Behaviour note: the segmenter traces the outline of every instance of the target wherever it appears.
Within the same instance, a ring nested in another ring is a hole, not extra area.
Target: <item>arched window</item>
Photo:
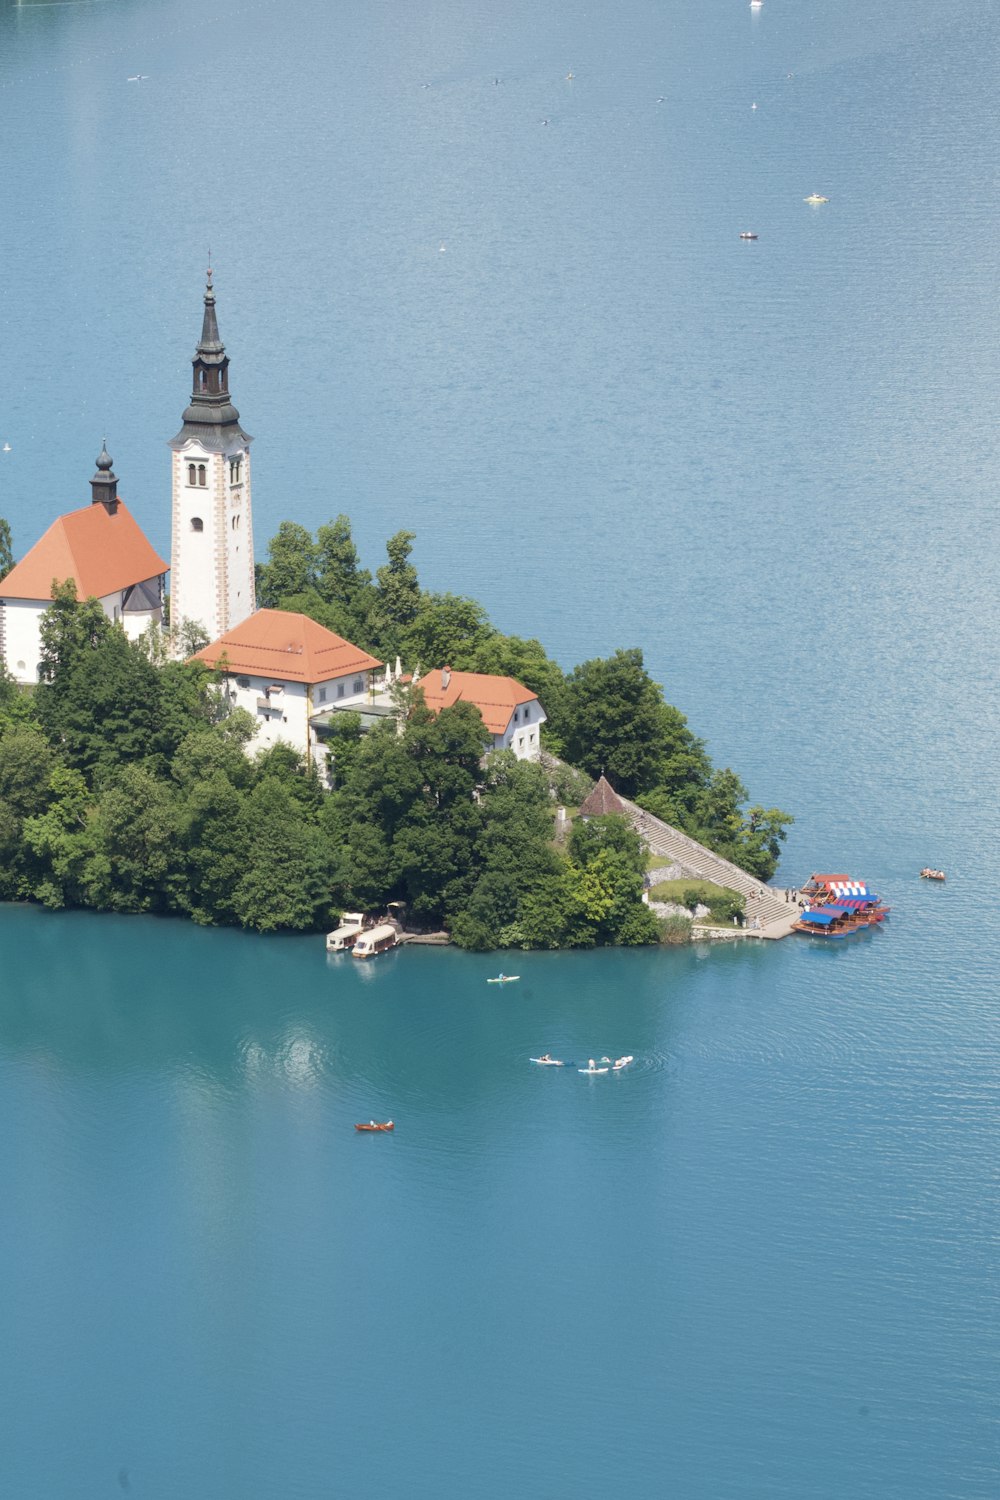
[[[204,528],[203,518],[195,516],[191,518],[190,528],[192,532],[202,533]]]
[[[239,514],[232,515],[231,526],[234,531],[240,528],[240,518]]]
[[[188,482],[189,486],[195,486],[197,481],[197,469],[195,464],[192,463],[188,465]]]
[[[200,487],[206,487],[206,466],[203,464],[198,464],[198,483]]]
[[[206,371],[202,370],[199,372],[200,388],[204,391],[207,386],[207,375]]]

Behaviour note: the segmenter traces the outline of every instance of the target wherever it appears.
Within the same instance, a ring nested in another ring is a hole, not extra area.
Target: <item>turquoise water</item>
[[[565,663],[635,642],[720,762],[739,768],[756,796],[797,813],[781,875],[839,868],[873,880],[895,909],[887,930],[832,951],[800,941],[721,952],[518,956],[519,986],[485,986],[502,962],[445,952],[400,952],[367,967],[327,961],[317,940],[266,940],[163,923],[0,909],[0,1161],[4,1492],[24,1496],[465,1496],[992,1500],[1000,1488],[997,1411],[998,868],[996,179],[1000,132],[994,101],[1000,18],[987,0],[903,7],[712,4],[430,4],[0,3],[0,339],[0,505],[22,550],[58,511],[81,502],[105,430],[125,494],[158,546],[169,546],[167,449],[186,400],[205,253],[211,242],[234,391],[254,446],[257,539],[290,515],[313,526],[346,508],[370,562],[388,532],[412,526],[425,581],[478,594],[502,627],[540,636]],[[543,1049],[569,1058],[635,1052],[636,1067],[618,1079],[531,1068]],[[394,1137],[356,1137],[353,1120],[394,1115]],[[914,878],[927,861],[950,871],[943,889]]]

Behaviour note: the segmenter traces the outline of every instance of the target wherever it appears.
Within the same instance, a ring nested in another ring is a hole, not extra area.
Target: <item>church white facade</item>
[[[171,628],[176,632],[186,620],[201,627],[211,642],[249,617],[256,609],[251,494],[250,436],[243,430],[228,390],[228,359],[219,335],[211,269],[205,293],[202,334],[193,359],[193,391],[180,431],[172,442],[172,539],[170,608]]]

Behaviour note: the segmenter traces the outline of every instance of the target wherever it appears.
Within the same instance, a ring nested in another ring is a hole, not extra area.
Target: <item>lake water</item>
[[[0,1242],[4,1492],[13,1495],[451,1497],[992,1500],[1000,1490],[997,1150],[1000,1116],[997,601],[1000,351],[996,332],[999,13],[989,0],[879,5],[564,3],[224,3],[220,0],[0,3],[0,342],[0,504],[22,552],[58,512],[81,502],[105,432],[125,496],[161,550],[169,540],[168,451],[187,397],[209,243],[237,405],[253,434],[257,541],[289,516],[314,526],[345,508],[371,565],[387,533],[412,527],[425,582],[478,595],[502,628],[540,636],[565,664],[635,643],[720,762],[738,768],[756,797],[797,814],[781,876],[838,868],[870,878],[895,907],[887,930],[834,951],[796,940],[727,952],[516,956],[521,982],[500,992],[483,981],[509,959],[405,951],[366,967],[327,960],[318,940],[262,939],[165,923],[0,909]],[[614,1079],[530,1066],[543,1049],[571,1059],[633,1051],[636,1067]],[[356,1136],[354,1119],[396,1117],[393,1138]],[[914,878],[927,861],[950,871],[943,889]]]

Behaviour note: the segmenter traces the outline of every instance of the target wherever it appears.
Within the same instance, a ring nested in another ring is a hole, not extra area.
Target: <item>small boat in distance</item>
[[[920,878],[943,882],[947,879],[944,871],[926,867],[920,870]]]
[[[817,205],[829,202],[829,198],[825,196],[816,194],[811,194],[803,200],[806,204]]]
[[[756,241],[758,238],[758,234],[754,232],[745,231],[740,233],[739,238],[745,241]]]
[[[356,1123],[354,1127],[356,1131],[363,1132],[393,1132],[395,1123],[391,1120],[384,1122],[377,1122],[372,1120],[366,1123]]]
[[[509,976],[502,973],[500,975],[487,979],[487,984],[504,984],[519,981],[520,975]]]

